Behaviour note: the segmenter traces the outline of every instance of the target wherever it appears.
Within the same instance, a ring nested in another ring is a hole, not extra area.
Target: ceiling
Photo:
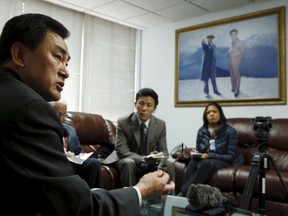
[[[142,30],[159,25],[161,25],[176,22],[213,12],[217,12],[235,8],[242,6],[255,4],[257,2],[272,1],[274,0],[42,0],[44,1],[82,12],[121,24]]]

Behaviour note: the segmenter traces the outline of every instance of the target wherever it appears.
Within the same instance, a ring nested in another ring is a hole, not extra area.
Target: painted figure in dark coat
[[[216,95],[221,95],[221,94],[218,90],[216,82],[216,64],[215,51],[216,47],[214,43],[213,44],[214,35],[209,35],[205,38],[207,38],[207,44],[206,42],[203,38],[202,43],[202,48],[204,52],[202,63],[201,80],[204,81],[204,93],[208,98],[209,94],[209,88],[208,83],[210,78],[213,87],[213,90]]]
[[[232,127],[226,123],[226,118],[220,105],[216,102],[210,102],[206,107],[203,114],[203,125],[199,129],[197,134],[196,145],[196,149],[191,152],[197,152],[202,153],[200,159],[194,159],[192,158],[187,166],[187,170],[185,174],[181,188],[182,195],[186,196],[188,189],[191,184],[206,183],[210,178],[213,173],[219,169],[235,165],[240,165],[244,163],[243,155],[239,152],[238,147],[238,138],[236,130]]]

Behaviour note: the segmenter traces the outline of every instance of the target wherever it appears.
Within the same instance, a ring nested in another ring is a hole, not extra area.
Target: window
[[[68,102],[68,110],[73,111],[80,111],[100,114],[105,118],[115,121],[120,116],[133,111],[134,107],[135,69],[136,38],[137,30],[132,28],[68,9],[43,1],[35,0],[1,0],[0,7],[1,16],[0,21],[0,28],[2,29],[7,20],[14,16],[24,13],[42,13],[48,15],[64,24],[72,34],[67,40],[67,42],[71,56],[68,68],[71,76],[66,80],[64,90],[61,98]]]
[[[111,120],[115,120],[122,115],[133,111],[135,70],[135,58],[136,36],[136,30],[131,28],[108,21],[90,16],[91,15],[85,15],[84,28],[84,43],[83,66],[83,71],[82,104],[82,110],[86,112],[99,113]]]

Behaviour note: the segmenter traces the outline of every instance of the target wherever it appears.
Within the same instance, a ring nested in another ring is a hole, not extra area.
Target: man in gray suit
[[[157,168],[157,160],[147,158],[146,156],[152,153],[156,153],[163,152],[165,158],[170,157],[167,149],[166,134],[166,122],[158,118],[153,115],[158,105],[158,96],[156,92],[149,88],[143,88],[137,92],[135,106],[136,111],[126,116],[119,118],[117,124],[117,133],[115,150],[119,159],[116,163],[116,167],[119,169],[122,186],[131,186],[135,185],[143,174],[153,171]],[[169,174],[171,180],[174,180],[174,167],[171,161],[165,161],[166,172]],[[140,126],[142,122],[146,125],[145,131],[147,137],[145,143],[141,143],[141,131]],[[141,145],[145,148],[141,150]]]

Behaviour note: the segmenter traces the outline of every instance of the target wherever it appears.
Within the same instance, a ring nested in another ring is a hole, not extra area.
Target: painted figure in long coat
[[[221,94],[218,90],[216,82],[216,64],[215,51],[216,47],[214,43],[213,44],[214,35],[210,34],[211,35],[207,35],[206,40],[207,38],[207,43],[204,38],[202,41],[202,48],[204,52],[202,63],[201,79],[204,83],[204,93],[208,98],[209,96],[209,79],[210,79],[212,84],[213,90],[216,95],[221,95]]]

